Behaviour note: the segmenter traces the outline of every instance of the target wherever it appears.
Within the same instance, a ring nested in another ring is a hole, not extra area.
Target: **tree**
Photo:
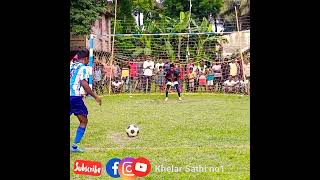
[[[188,24],[189,24],[190,14],[189,12],[183,13],[185,12],[180,12],[180,18],[178,24],[176,25],[175,26],[173,30],[174,30],[174,32],[180,33],[187,30]],[[178,59],[180,60],[181,44],[182,37],[180,34],[178,37]]]
[[[74,33],[76,35],[89,35],[91,30],[91,25],[96,21],[100,14],[106,11],[106,2],[103,0],[71,0],[70,3],[70,32]]]
[[[216,18],[220,12],[222,7],[223,7],[224,1],[222,0],[191,0],[192,7],[191,14],[191,15],[193,19],[201,21],[203,17],[204,17],[208,18],[210,15]],[[190,0],[164,0],[163,4],[165,8],[165,14],[170,17],[178,19],[180,15],[181,10],[182,11],[184,12],[189,11],[190,7]]]
[[[165,11],[164,10],[165,15],[171,18],[173,18],[178,19],[180,15],[180,12],[184,12],[189,11],[189,3],[184,0],[165,0],[163,3],[163,4]]]
[[[205,45],[207,43],[217,44],[226,43],[227,41],[227,39],[221,36],[215,35],[198,34],[196,39],[197,43],[196,42],[194,48],[193,46],[195,60],[198,62],[202,60],[203,59],[212,59],[206,50]],[[205,17],[204,17],[200,25],[196,25],[198,24],[193,20],[191,20],[192,24],[196,27],[196,32],[202,33],[203,32],[212,32],[212,23],[211,25]],[[213,52],[216,50],[209,50],[209,52]]]
[[[215,32],[217,32],[217,25],[216,20],[224,4],[224,1],[222,0],[200,0],[198,1],[192,1],[192,13],[198,16],[199,17],[195,19],[201,19],[204,17],[205,17],[210,20],[212,16],[215,27]]]

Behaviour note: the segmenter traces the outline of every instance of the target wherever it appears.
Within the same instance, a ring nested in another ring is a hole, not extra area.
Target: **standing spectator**
[[[139,86],[139,91],[142,91],[144,88],[144,75],[143,62],[138,62],[137,66],[138,70],[138,75],[137,82],[139,82],[138,88]],[[139,58],[138,61],[140,61],[143,59]]]
[[[102,94],[103,93],[102,82],[102,75],[101,66],[98,64],[97,63],[94,67],[93,82],[93,88],[97,95],[98,93],[99,95],[99,90]]]
[[[245,76],[247,80],[250,80],[250,62],[246,64],[245,63],[244,68],[245,72]]]
[[[175,68],[175,71],[179,72],[178,80],[179,86],[178,86],[181,93],[183,90],[183,86],[184,74],[184,70],[182,66],[178,60],[177,60]]]
[[[194,72],[193,71],[193,67],[190,67],[188,77],[188,82],[189,86],[188,84],[189,90],[188,88],[189,92],[194,92],[194,88],[195,84],[196,73]]]
[[[166,73],[170,71],[170,64],[168,60],[167,59],[165,63],[164,64],[164,68],[163,66],[164,69],[165,74]]]
[[[202,74],[204,74],[207,67],[207,66],[204,60],[203,60],[200,62],[199,69],[200,70]]]
[[[113,66],[114,78],[115,79],[121,78],[120,77],[121,70],[118,64],[114,64]]]
[[[111,69],[112,69],[108,61],[107,63],[103,65],[104,67],[104,74],[105,74],[104,78],[105,84],[109,84],[109,81],[112,74]]]
[[[212,68],[208,68],[207,71],[207,86],[210,92],[211,91],[213,90],[213,88],[214,74]]]
[[[226,57],[223,62],[221,64],[222,78],[221,82],[222,82],[228,79],[230,75],[230,67],[228,63],[228,59]]]
[[[160,58],[159,63],[158,61],[155,65],[155,73],[156,73],[160,70],[160,66],[163,67],[164,65],[162,58],[161,60]]]
[[[214,62],[212,68],[212,69],[214,77],[214,86],[217,86],[217,89],[215,90],[219,90],[221,88],[222,84],[222,68],[220,63],[219,65],[219,60],[216,60],[215,64]]]
[[[237,72],[237,66],[234,59],[230,62],[232,63],[229,63],[230,70],[230,74],[229,75],[233,77],[238,75]]]
[[[204,74],[201,70],[199,73],[200,73],[199,80],[199,90],[200,88],[202,92],[202,86],[206,91],[207,87],[206,83],[206,79],[205,72]]]
[[[190,59],[190,64],[189,62],[186,66],[186,73],[189,74],[191,73],[189,72],[192,67],[193,71],[195,70],[194,65],[194,61],[191,57]]]
[[[151,81],[152,83],[151,78],[153,74],[154,64],[155,63],[151,60],[150,56],[149,58],[148,56],[146,61],[144,61],[143,65],[144,73],[143,71],[144,79],[144,83],[143,81],[144,88],[144,92],[145,94],[147,90],[150,94],[151,88]]]
[[[162,66],[159,66],[159,70],[156,74],[156,91],[158,86],[159,87],[159,91],[162,92],[164,85],[164,78],[165,74],[164,70]]]
[[[194,71],[195,75],[194,85],[195,89],[194,87],[196,93],[197,89],[198,91],[199,83],[199,78],[200,74],[198,73],[200,73],[198,68]]]

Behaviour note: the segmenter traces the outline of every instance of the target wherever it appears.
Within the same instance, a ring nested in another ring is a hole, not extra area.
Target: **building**
[[[95,35],[94,40],[94,54],[97,60],[105,60],[110,55],[111,51],[111,28],[111,19],[113,16],[111,13],[107,12],[106,13],[102,13],[98,19],[93,23],[91,29],[91,33]],[[70,48],[72,58],[73,56],[78,50],[85,49],[85,48],[89,49],[89,36],[76,36],[71,33],[70,38]]]

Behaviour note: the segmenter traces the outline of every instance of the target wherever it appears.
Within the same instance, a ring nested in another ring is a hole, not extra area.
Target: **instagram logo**
[[[122,159],[119,164],[118,166],[118,170],[120,175],[123,179],[129,180],[133,179],[132,180],[136,177],[133,171],[135,167],[134,168],[133,163],[135,159],[131,157],[127,157],[127,158]]]

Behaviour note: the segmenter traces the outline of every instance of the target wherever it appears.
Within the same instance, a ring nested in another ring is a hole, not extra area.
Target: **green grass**
[[[168,103],[163,103],[164,95],[154,94],[149,95],[134,95],[130,98],[129,95],[116,95],[103,97],[103,103],[101,108],[91,99],[85,100],[89,111],[89,121],[85,135],[80,146],[88,151],[83,154],[79,154],[71,153],[70,166],[70,174],[72,179],[112,179],[105,173],[105,165],[108,160],[115,157],[121,158],[143,156],[150,160],[152,165],[152,171],[144,179],[224,179],[250,179],[250,119],[249,105],[250,98],[246,96],[218,94],[183,94],[183,102],[177,102],[177,94],[170,94]],[[101,161],[103,168],[103,172],[100,177],[96,177],[77,175],[73,173],[73,162],[78,159]],[[201,172],[195,173],[182,171],[178,173],[171,172],[155,172],[156,165],[171,166],[176,166],[184,168],[188,165],[195,166],[219,167],[223,166],[223,172]],[[137,124],[140,129],[140,133],[138,137],[134,138],[128,138],[125,133],[125,128],[130,124]],[[76,129],[78,126],[78,121],[74,115],[70,117],[71,130],[70,145],[74,138]]]

